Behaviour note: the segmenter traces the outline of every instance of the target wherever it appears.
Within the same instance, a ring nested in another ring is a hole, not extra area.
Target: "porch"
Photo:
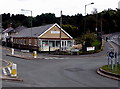
[[[60,43],[61,45],[61,50],[65,50],[70,48],[70,46],[71,48],[73,44],[74,46],[74,40],[60,40],[62,41],[58,40],[51,40],[43,39],[39,39],[39,51],[54,51],[60,49]]]

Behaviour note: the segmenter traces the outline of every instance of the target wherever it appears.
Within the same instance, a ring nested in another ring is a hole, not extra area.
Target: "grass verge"
[[[112,70],[110,65],[108,68],[108,65],[104,65],[106,66],[102,66],[101,68],[106,71],[109,72],[114,73],[118,75],[120,75],[120,65],[114,66]]]

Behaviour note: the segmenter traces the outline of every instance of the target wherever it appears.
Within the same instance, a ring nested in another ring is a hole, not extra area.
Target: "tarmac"
[[[96,57],[101,56],[99,57],[103,56],[107,56],[104,54],[106,53],[105,49],[108,45],[107,43],[107,46],[105,40],[104,43],[102,47],[104,50],[98,53],[92,54],[88,55],[90,54],[86,55],[57,55],[42,53],[37,54],[37,58],[35,58],[33,57],[33,53],[29,52],[24,52],[16,49],[14,53],[15,54],[6,54],[6,56],[8,56],[20,58],[27,60],[31,60],[46,59],[44,60],[49,59],[49,60],[53,59],[51,60],[56,59],[68,59],[73,58],[77,59],[78,58],[79,59],[81,57]],[[117,80],[120,80],[120,78],[117,76],[120,76],[120,75],[116,76],[115,74],[109,73],[107,71],[103,70],[100,68],[98,70],[97,68],[97,73],[103,76]],[[14,78],[7,76],[2,76],[2,78],[0,74],[0,79],[5,80],[21,81],[24,81],[22,79],[18,77]],[[113,48],[114,48],[111,42],[109,46]],[[7,50],[11,51],[11,48],[7,48]]]

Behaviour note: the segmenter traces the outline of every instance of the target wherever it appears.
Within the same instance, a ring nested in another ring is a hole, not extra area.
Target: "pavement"
[[[22,49],[22,51],[17,49],[15,49],[14,55],[10,53],[6,55],[9,56],[25,59],[28,60],[35,59],[33,60],[38,59],[71,59],[69,58],[79,59],[81,57],[100,57],[98,56],[102,57],[100,56],[106,56],[106,51],[105,51],[107,47],[107,43],[106,45],[104,40],[103,39],[103,43],[102,48],[104,50],[98,53],[91,54],[81,55],[57,55],[50,53],[51,54],[47,53],[39,53],[37,54],[37,58],[35,58],[33,57],[33,53],[31,52],[25,52],[24,50],[24,53]],[[12,49],[8,48],[9,51],[12,51],[10,50]]]

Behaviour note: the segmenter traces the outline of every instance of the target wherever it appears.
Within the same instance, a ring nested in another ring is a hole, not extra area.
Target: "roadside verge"
[[[120,81],[120,75],[115,74],[104,70],[101,68],[100,67],[97,71],[97,73],[105,77],[106,77]]]

